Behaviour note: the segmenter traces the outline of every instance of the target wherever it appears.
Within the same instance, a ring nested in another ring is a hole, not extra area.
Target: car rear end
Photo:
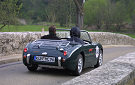
[[[66,49],[67,48],[68,48],[70,42],[69,41],[57,40],[46,40],[42,39],[44,40],[38,40],[31,43],[26,46],[26,48],[24,48],[23,55],[23,61],[24,65],[26,65],[27,66],[32,64],[43,65],[56,66],[61,67],[62,64],[60,63],[65,62],[65,58],[66,60],[68,55]]]

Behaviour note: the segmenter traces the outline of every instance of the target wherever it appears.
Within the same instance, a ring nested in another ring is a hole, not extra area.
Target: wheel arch
[[[103,48],[101,48],[102,54],[103,52]]]
[[[102,50],[102,54],[103,52],[103,46],[99,43],[96,45],[99,46],[100,50]]]
[[[79,53],[82,55],[83,59],[83,68],[85,65],[85,55],[83,51]]]

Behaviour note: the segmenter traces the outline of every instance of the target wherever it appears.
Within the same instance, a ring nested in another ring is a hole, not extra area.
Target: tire
[[[102,65],[103,63],[103,51],[101,50],[100,49],[99,54],[97,63],[94,67],[96,68]]]
[[[77,61],[77,63],[75,71],[73,73],[74,76],[78,76],[82,73],[83,67],[83,57],[80,53],[77,58],[78,58]]]
[[[33,64],[32,65],[28,65],[27,68],[29,71],[33,71],[32,72],[37,70],[38,66],[39,65]]]

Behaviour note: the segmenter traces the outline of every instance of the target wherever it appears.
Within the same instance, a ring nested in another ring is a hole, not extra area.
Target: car
[[[77,76],[81,74],[83,69],[89,67],[94,67],[96,68],[102,65],[103,61],[103,48],[101,44],[100,43],[96,43],[92,42],[91,38],[88,32],[84,30],[81,30],[81,37],[80,37],[84,42],[84,44],[82,44],[72,41],[70,41],[66,40],[70,38],[70,29],[57,29],[57,36],[58,36],[62,39],[60,40],[43,39],[39,39],[34,41],[27,44],[23,51],[23,62],[26,67],[27,65],[28,70],[31,71],[36,71],[38,67],[46,66],[53,67],[59,67],[71,71],[73,75],[77,75]]]

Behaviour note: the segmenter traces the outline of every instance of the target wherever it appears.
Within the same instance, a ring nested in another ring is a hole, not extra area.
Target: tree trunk
[[[84,20],[83,14],[80,13],[80,10],[79,12],[77,8],[77,24],[76,24],[81,30],[83,27],[83,18]]]
[[[78,26],[81,30],[83,27],[83,21],[84,23],[83,18],[84,20],[83,14],[84,16],[83,7],[83,0],[79,1],[78,0],[74,0],[75,3],[77,8],[77,21],[76,26]]]

